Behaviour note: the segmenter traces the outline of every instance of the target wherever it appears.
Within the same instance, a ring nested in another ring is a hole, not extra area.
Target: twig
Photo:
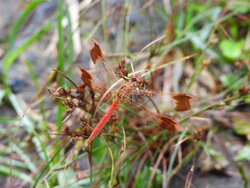
[[[55,69],[51,69],[54,71],[60,74],[64,77],[69,81],[77,88],[77,86],[74,81],[67,76],[67,75],[60,71]]]
[[[163,35],[151,42],[141,49],[138,53],[142,53],[144,50],[148,48],[152,45],[165,38],[166,36],[166,34]]]

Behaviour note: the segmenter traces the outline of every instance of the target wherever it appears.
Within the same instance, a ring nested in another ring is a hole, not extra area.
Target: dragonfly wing
[[[194,104],[197,103],[197,98],[194,96],[189,94],[181,93],[166,92],[156,91],[147,90],[143,91],[140,91],[142,92],[135,91],[135,93],[137,92],[139,96],[140,95],[147,96],[154,100],[156,104],[163,104],[170,108],[174,108],[175,110],[176,111],[181,112],[191,110],[192,107],[196,105]],[[167,103],[165,102],[168,101]]]
[[[175,104],[175,110],[178,111],[187,111],[191,109],[191,101],[190,101],[194,96],[188,94],[180,93],[174,93],[176,94],[172,94],[172,97]]]
[[[180,124],[176,121],[165,115],[161,114],[162,115],[158,115],[159,121],[159,126],[164,129],[166,129],[172,131],[178,131],[180,132],[185,130],[185,128]]]

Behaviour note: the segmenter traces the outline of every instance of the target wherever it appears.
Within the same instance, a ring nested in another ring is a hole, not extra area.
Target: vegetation
[[[124,1],[120,0],[104,1],[92,1],[34,0],[22,2],[19,6],[9,8],[10,12],[15,10],[15,21],[0,34],[0,58],[1,64],[0,111],[0,162],[1,186],[18,187],[202,187],[219,185],[220,181],[199,181],[200,174],[213,175],[219,180],[230,176],[237,184],[227,181],[233,186],[249,187],[250,165],[250,96],[249,92],[250,50],[250,4],[247,0],[189,1]],[[108,120],[92,139],[88,139],[96,126],[107,110],[110,112]]]

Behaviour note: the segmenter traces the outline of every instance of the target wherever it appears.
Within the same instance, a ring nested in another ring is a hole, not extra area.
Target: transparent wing
[[[154,91],[145,89],[143,90],[137,89],[135,88],[133,92],[134,94],[134,98],[139,99],[143,98],[144,100],[143,99],[144,104],[149,104],[149,108],[151,108],[150,106],[158,107],[161,109],[169,111],[176,111],[180,112],[187,111],[191,110],[193,107],[198,106],[200,102],[199,102],[198,98],[192,95],[183,93],[174,93],[168,92],[170,93],[165,93],[158,91]]]

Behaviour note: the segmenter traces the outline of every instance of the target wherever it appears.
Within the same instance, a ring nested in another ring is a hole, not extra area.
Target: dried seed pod
[[[126,63],[125,58],[121,58],[118,64],[118,76],[121,78],[128,77],[128,71],[126,67],[125,66]]]

